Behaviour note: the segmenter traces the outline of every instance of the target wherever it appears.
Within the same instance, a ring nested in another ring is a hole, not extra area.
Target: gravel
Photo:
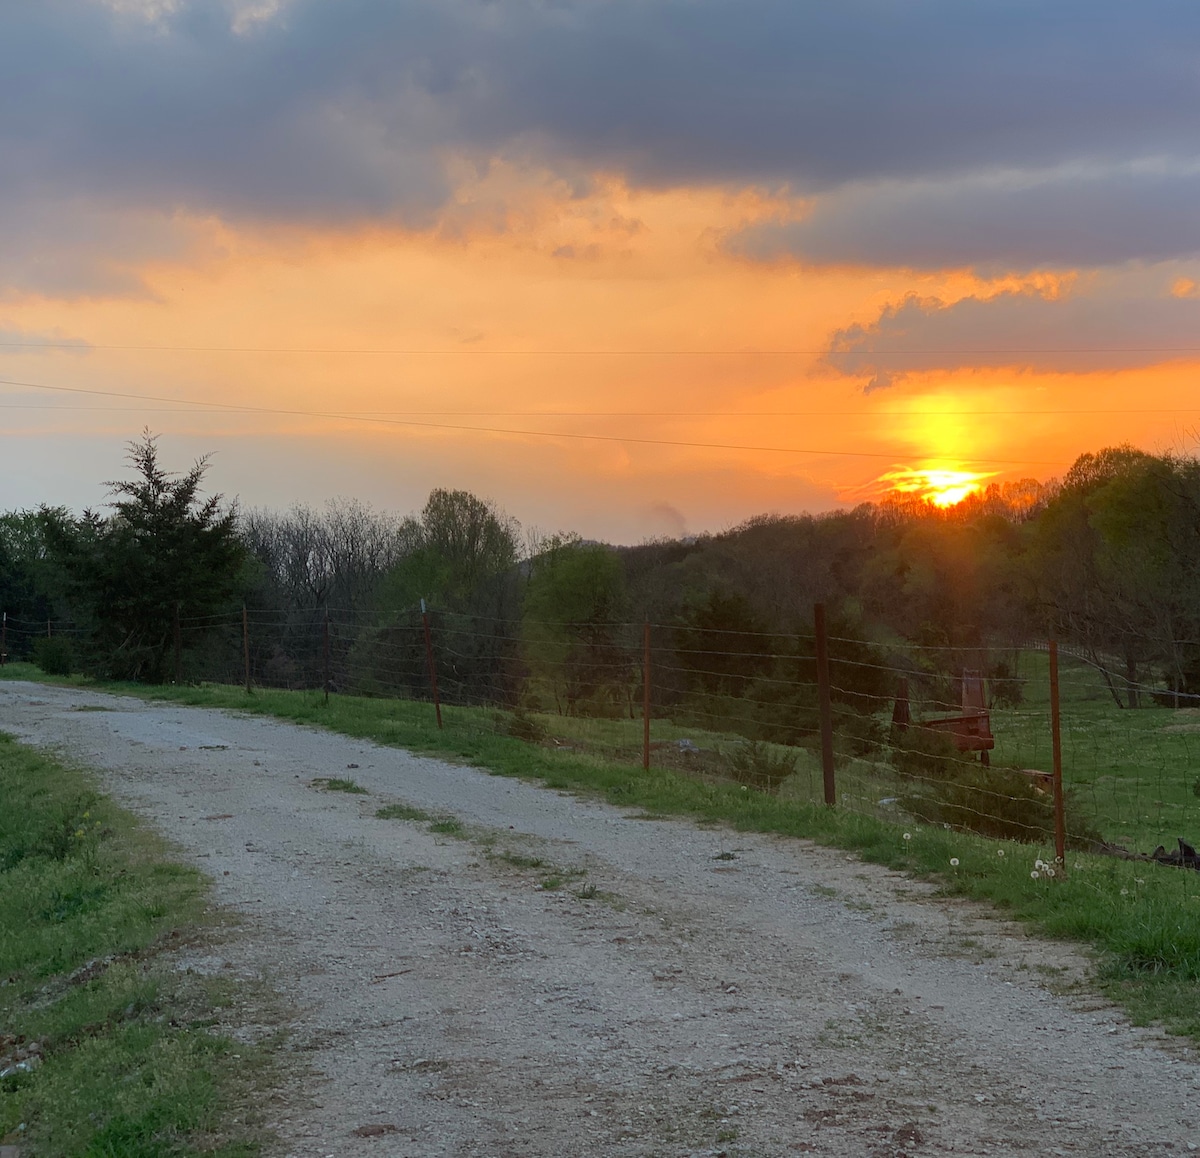
[[[98,770],[110,791],[157,827],[213,879],[217,901],[243,918],[239,932],[180,960],[180,967],[266,979],[282,995],[296,1079],[266,1107],[282,1153],[300,1158],[355,1156],[770,1155],[1140,1155],[1195,1150],[1200,1137],[1200,1070],[1187,1046],[1134,1026],[1086,988],[1088,962],[1071,948],[1035,939],[983,906],[933,897],[931,887],[812,844],[658,819],[342,736],[260,718],[16,682],[0,684],[0,728]],[[430,832],[428,822],[375,818],[390,803],[462,821],[462,834]],[[320,780],[352,778],[367,794],[327,791]]]

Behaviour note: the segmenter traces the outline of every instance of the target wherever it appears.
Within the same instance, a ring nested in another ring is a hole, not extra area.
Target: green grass
[[[352,794],[368,795],[367,790],[351,779],[341,778],[315,778],[312,782],[314,786],[327,791],[334,791]]]
[[[801,750],[797,773],[777,795],[756,792],[714,775],[656,767],[645,773],[628,754],[638,721],[577,721],[538,717],[567,745],[531,744],[498,732],[492,710],[443,707],[444,729],[438,731],[429,704],[334,695],[326,705],[321,694],[260,690],[251,695],[232,687],[141,688],[106,685],[105,689],[205,707],[229,708],[308,724],[539,782],[548,788],[592,794],[630,810],[812,840],[856,852],[866,860],[939,881],[946,893],[987,901],[1044,934],[1074,941],[1097,951],[1100,983],[1136,1017],[1200,1037],[1200,874],[1093,855],[1069,854],[1066,875],[1031,877],[1036,856],[1051,860],[1053,849],[991,840],[911,822],[879,802],[896,793],[895,775],[868,760],[851,760],[838,771],[840,808],[820,804],[820,772],[809,754]],[[1107,777],[1092,797],[1103,835],[1147,848],[1178,826],[1200,818],[1189,751],[1200,753],[1200,735],[1163,731],[1170,720],[1191,720],[1160,707],[1121,712],[1098,692],[1090,672],[1064,662],[1064,745],[1067,783],[1079,793]],[[1049,732],[1040,656],[1028,656],[1026,701],[1020,708],[992,715],[997,740],[996,762],[1049,768]],[[688,736],[701,746],[734,740],[654,722],[655,739]],[[1153,786],[1156,806],[1133,817],[1125,803],[1144,799]],[[586,743],[588,737],[608,738],[607,745]]]
[[[419,809],[403,804],[396,803],[384,806],[376,810],[375,814],[376,818],[393,820],[424,821],[430,819],[428,814]]]
[[[1132,710],[1118,708],[1098,672],[1070,656],[1060,657],[1064,787],[1072,794],[1077,814],[1110,841],[1146,853],[1161,843],[1171,850],[1178,836],[1200,845],[1200,799],[1194,790],[1200,773],[1200,712],[1153,705]],[[1049,771],[1052,767],[1047,655],[1028,651],[1022,655],[1020,675],[1025,679],[1025,701],[1019,708],[993,713],[992,729],[997,738],[995,762]]]
[[[0,733],[0,980],[0,1070],[33,1057],[35,1068],[0,1079],[0,1142],[18,1142],[33,1155],[148,1158],[208,1155],[233,1158],[257,1153],[262,1135],[250,1103],[271,1070],[264,1050],[250,1049],[206,1029],[230,995],[205,980],[170,970],[158,960],[162,950],[188,944],[209,923],[207,886],[200,873],[167,860],[161,842],[94,789],[86,775],[29,750]]]

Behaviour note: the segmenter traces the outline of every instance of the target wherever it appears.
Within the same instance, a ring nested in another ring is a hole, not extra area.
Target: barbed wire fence
[[[391,614],[336,607],[252,608],[209,616],[174,616],[161,637],[175,681],[296,690],[332,697],[355,696],[428,704],[431,723],[488,729],[537,744],[704,779],[739,782],[744,788],[905,823],[939,824],[995,837],[1054,845],[1059,857],[1070,847],[1146,850],[1200,834],[1200,697],[1134,680],[1086,652],[1046,641],[987,648],[868,643],[829,632],[819,605],[808,633],[759,632],[654,622],[546,622],[454,613],[417,606]],[[54,644],[84,651],[94,628],[64,620],[30,621],[0,616],[0,658],[28,659]]]

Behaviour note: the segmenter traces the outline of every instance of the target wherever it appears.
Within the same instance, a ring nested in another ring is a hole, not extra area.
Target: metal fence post
[[[424,598],[420,602],[423,624],[425,645],[438,729],[441,730],[443,726],[437,680],[436,665],[434,656],[429,618]]]
[[[1065,865],[1065,811],[1062,772],[1061,722],[1058,653],[1057,641],[1052,639],[1049,643],[1049,660],[1053,777],[1052,781],[1053,793],[1056,858]]]
[[[330,621],[328,609],[326,607],[323,622],[323,673],[324,703],[328,705],[331,679],[330,662]]]
[[[824,604],[819,603],[814,606],[814,619],[818,681],[818,691],[824,796],[825,803],[832,807],[836,802],[830,668]]]
[[[644,653],[643,672],[643,769],[648,771],[650,766],[651,673],[651,633],[649,620],[644,621],[643,634],[643,649]]]
[[[246,694],[251,694],[251,672],[248,625],[248,612],[244,603],[242,617],[243,637],[244,678]]]

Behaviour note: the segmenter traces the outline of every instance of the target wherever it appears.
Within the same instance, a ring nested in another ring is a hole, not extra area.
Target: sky
[[[437,486],[486,495],[528,526],[623,542],[720,530],[755,515],[848,507],[939,472],[940,486],[1058,477],[1080,453],[1127,441],[1148,450],[1194,450],[1200,418],[1200,8],[1189,0],[838,0],[9,0],[0,12],[0,507],[102,507],[130,439],[154,430],[166,465],[180,469],[210,453],[209,485],[248,507],[281,508],[346,496],[407,513]]]

